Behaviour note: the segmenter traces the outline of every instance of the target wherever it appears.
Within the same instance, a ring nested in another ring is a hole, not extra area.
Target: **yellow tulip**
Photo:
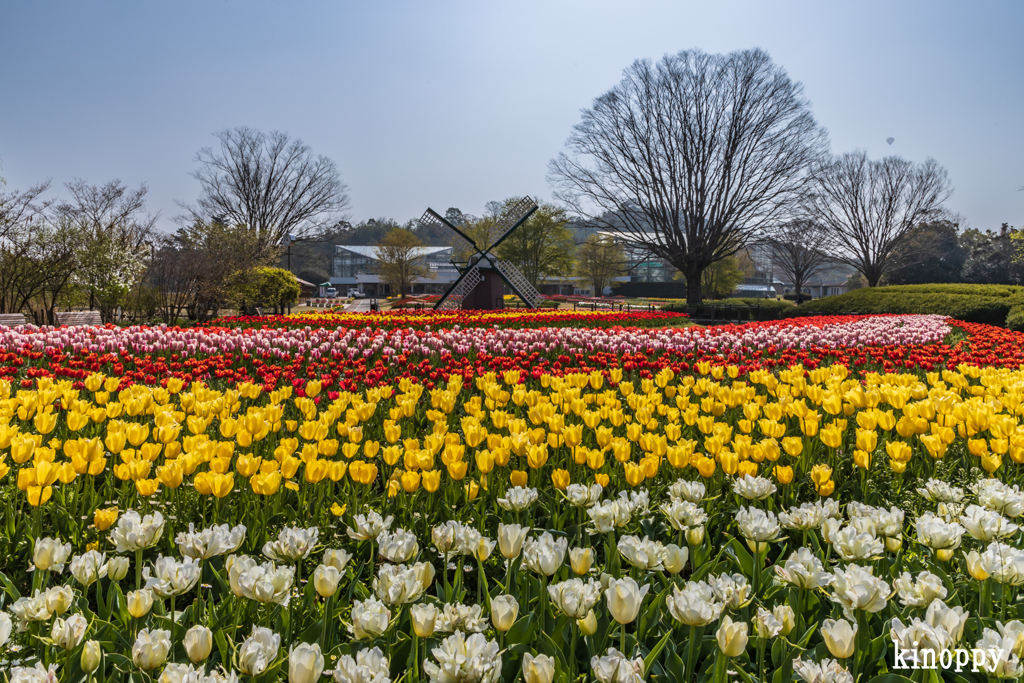
[[[333,516],[339,517],[345,513],[347,506],[341,506],[336,502],[332,504],[330,510]]]
[[[822,497],[826,497],[830,495],[834,492],[835,487],[835,483],[833,480],[829,480],[818,487],[817,492]]]
[[[513,470],[510,475],[510,481],[513,486],[526,487],[528,480],[527,471]]]
[[[438,490],[440,482],[440,470],[429,470],[427,471],[423,471],[421,481],[423,488],[429,492],[432,493]]]
[[[257,474],[250,479],[250,484],[254,492],[259,495],[273,495],[279,490],[283,476],[277,471],[270,472]]]
[[[817,464],[812,467],[810,474],[810,477],[816,488],[820,490],[821,486],[831,479],[832,472],[832,468],[827,465],[821,464]]]
[[[909,445],[901,441],[890,441],[886,443],[886,450],[890,458],[896,460],[906,463],[910,461],[912,457],[912,450]]]
[[[819,435],[823,443],[830,448],[838,448],[842,441],[842,433],[837,426],[830,425],[820,431]]]
[[[94,526],[101,532],[106,531],[117,519],[119,515],[119,508],[115,507],[103,509],[96,509],[94,513]]]
[[[856,465],[861,468],[866,470],[870,468],[871,460],[871,454],[867,451],[858,449],[853,451],[853,459]]]
[[[858,429],[855,434],[856,438],[856,445],[858,449],[873,453],[877,447],[877,433],[872,429]]]
[[[327,477],[330,464],[329,461],[319,459],[306,463],[304,471],[304,478],[306,482],[315,484]]]
[[[160,482],[155,479],[142,479],[135,481],[136,488],[140,496],[152,496],[158,491]]]
[[[795,458],[800,456],[803,450],[803,440],[799,437],[786,437],[782,439],[782,447],[788,455]]]
[[[302,461],[300,459],[289,456],[283,459],[280,464],[280,471],[285,479],[290,479],[295,476]]]
[[[552,472],[551,478],[554,488],[558,490],[565,490],[569,485],[571,483],[570,474],[567,470],[561,469],[557,469]]]
[[[715,460],[700,455],[695,461],[695,466],[702,477],[709,478],[714,475],[716,468]]]
[[[400,478],[402,489],[408,493],[413,493],[420,488],[421,477],[420,473],[411,471],[406,471],[401,474],[401,478]]]
[[[46,503],[52,496],[52,486],[31,486],[27,491],[28,503],[35,508]]]
[[[789,484],[793,481],[794,475],[794,471],[792,467],[788,466],[775,466],[773,469],[774,474],[779,483],[785,485]]]
[[[38,433],[45,435],[51,433],[56,426],[57,418],[57,414],[50,412],[40,412],[34,419],[34,424]]]
[[[466,475],[468,468],[468,463],[464,461],[451,461],[447,466],[447,468],[449,475],[453,480],[458,481],[462,480]]]
[[[1002,457],[997,453],[986,453],[981,456],[981,463],[984,470],[990,473],[994,473],[1001,467],[1002,461]]]
[[[167,464],[157,468],[157,479],[165,486],[172,489],[177,489],[181,484],[183,480],[183,472],[180,464],[172,461]]]

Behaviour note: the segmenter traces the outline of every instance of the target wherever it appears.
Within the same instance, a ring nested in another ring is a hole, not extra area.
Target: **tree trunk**
[[[692,306],[701,304],[702,300],[701,291],[701,277],[702,273],[697,272],[693,273],[685,274],[687,289],[687,304]]]

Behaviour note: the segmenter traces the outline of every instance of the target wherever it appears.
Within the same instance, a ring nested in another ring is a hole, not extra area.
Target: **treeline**
[[[1005,223],[996,231],[983,231],[975,229],[958,230],[957,225],[949,221],[939,221],[921,225],[909,231],[897,247],[887,268],[884,283],[892,285],[942,283],[999,284],[1024,285],[1024,232]]]

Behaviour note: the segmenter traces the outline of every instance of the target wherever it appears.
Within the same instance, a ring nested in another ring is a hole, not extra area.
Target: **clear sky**
[[[873,157],[894,153],[919,162],[930,155],[948,168],[956,191],[949,205],[979,229],[1024,222],[1024,2],[1006,1],[708,2],[561,0],[386,2],[213,0],[164,2],[48,1],[5,3],[0,24],[0,174],[12,189],[50,178],[60,194],[62,184],[77,176],[98,184],[116,177],[131,185],[145,181],[150,187],[150,210],[162,213],[161,227],[172,230],[177,201],[193,202],[200,187],[189,175],[198,148],[214,144],[213,132],[240,125],[288,132],[336,161],[350,190],[354,221],[373,217],[418,218],[426,207],[481,213],[487,201],[525,193],[548,199],[547,164],[561,149],[582,108],[615,84],[631,61],[697,47],[712,53],[760,46],[804,86],[818,121],[829,130],[834,152],[863,148]]]

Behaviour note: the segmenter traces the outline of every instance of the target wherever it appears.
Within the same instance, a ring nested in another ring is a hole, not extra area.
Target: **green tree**
[[[898,244],[890,258],[885,277],[886,284],[900,285],[906,284],[952,283],[960,281],[962,269],[967,255],[961,244],[956,224],[949,221],[936,221],[921,224],[910,230]]]
[[[496,249],[499,259],[510,261],[535,288],[541,279],[551,277],[567,277],[573,273],[575,264],[575,247],[572,234],[568,227],[569,217],[565,210],[552,204],[541,204],[535,212]],[[506,200],[505,205],[510,204],[511,200]]]
[[[584,243],[579,247],[576,274],[593,285],[595,296],[601,296],[605,287],[611,284],[615,278],[623,276],[627,273],[625,252],[623,246],[612,237],[608,235],[595,234],[588,237]]]
[[[379,272],[383,281],[391,287],[392,295],[403,296],[417,279],[432,277],[430,270],[425,264],[419,253],[422,243],[416,235],[407,229],[396,228],[387,233],[376,247],[377,258],[379,262]]]
[[[742,282],[745,276],[740,264],[740,260],[735,256],[731,256],[714,263],[706,268],[702,274],[701,290],[709,297],[720,298],[729,296],[738,284]]]

